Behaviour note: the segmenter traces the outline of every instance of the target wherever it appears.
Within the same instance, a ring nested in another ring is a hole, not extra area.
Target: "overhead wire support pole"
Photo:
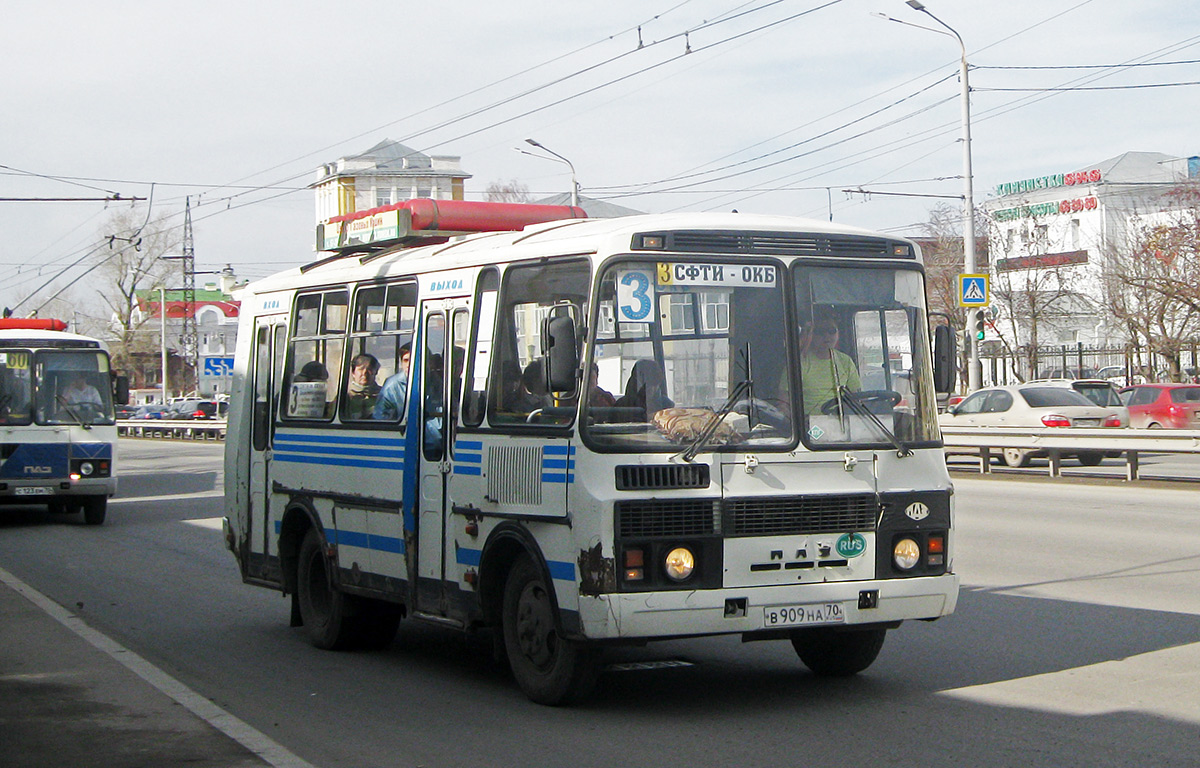
[[[961,49],[960,70],[964,192],[963,197],[963,229],[964,273],[974,274],[977,268],[974,214],[972,157],[971,150],[969,68],[965,43],[957,31],[929,11],[920,0],[905,0],[908,6],[928,16],[955,38]],[[972,391],[980,389],[982,377],[978,339],[972,339],[966,334],[970,344],[968,367],[968,389]],[[982,310],[972,306],[966,310],[966,326],[968,330],[974,327],[977,314]],[[889,19],[904,24],[909,24],[895,19]]]
[[[164,260],[181,260],[183,283],[182,287],[183,301],[183,313],[180,334],[180,350],[182,359],[192,367],[197,389],[199,384],[198,337],[195,314],[195,274],[194,245],[189,195],[186,199],[182,249],[182,254],[178,257],[164,256]]]

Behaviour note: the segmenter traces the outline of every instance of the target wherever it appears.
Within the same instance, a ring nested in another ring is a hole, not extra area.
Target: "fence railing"
[[[122,436],[167,439],[208,440],[224,440],[226,432],[226,420],[205,421],[197,420],[151,420],[117,420],[118,434]]]
[[[1086,452],[1106,453],[1121,452],[1126,462],[1126,480],[1137,480],[1139,476],[1139,453],[1156,453],[1200,454],[1200,430],[1187,430],[1087,428],[1038,428],[942,426],[943,440],[948,452],[963,453],[965,448],[979,455],[979,469],[981,473],[990,473],[993,451],[1007,448],[1046,451],[1049,461],[1049,476],[1060,477],[1063,456]]]

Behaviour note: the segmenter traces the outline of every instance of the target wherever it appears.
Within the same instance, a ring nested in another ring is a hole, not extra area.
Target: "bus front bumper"
[[[644,592],[580,596],[580,617],[584,635],[589,639],[646,638],[788,630],[814,626],[846,626],[895,623],[910,619],[934,619],[954,612],[961,580],[955,573],[932,577],[708,590]]]

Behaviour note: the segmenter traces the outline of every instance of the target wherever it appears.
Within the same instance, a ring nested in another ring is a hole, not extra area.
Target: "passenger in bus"
[[[588,406],[595,408],[610,408],[616,405],[616,399],[611,393],[599,386],[599,369],[597,364],[593,362],[590,368],[590,372],[588,396]]]
[[[838,349],[839,329],[834,320],[817,316],[803,329],[800,338],[801,353],[800,360],[800,371],[803,401],[805,413],[810,415],[820,413],[823,405],[836,397],[842,387],[853,392],[862,389],[857,367],[850,356]]]
[[[639,410],[638,421],[651,421],[655,413],[661,410],[674,407],[674,403],[666,394],[665,377],[661,368],[656,361],[648,359],[636,361],[633,367],[623,395],[615,402],[618,408],[633,408]]]
[[[519,385],[509,401],[507,410],[520,414],[528,414],[544,408],[548,405],[544,377],[544,362],[541,358],[531,361],[522,371],[519,381]]]
[[[352,359],[347,387],[345,418],[354,420],[371,419],[381,388],[375,379],[380,367],[379,361],[371,354],[359,354]]]
[[[408,387],[408,379],[411,355],[411,344],[407,343],[400,347],[400,364],[396,373],[386,379],[380,390],[372,411],[372,418],[377,420],[398,421],[403,421],[405,415],[403,409]]]
[[[307,363],[302,367],[299,373],[295,376],[294,381],[299,382],[319,382],[328,380],[328,372],[324,364],[314,360]]]

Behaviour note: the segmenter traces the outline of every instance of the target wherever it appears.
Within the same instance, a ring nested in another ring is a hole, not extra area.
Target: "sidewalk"
[[[0,579],[0,768],[61,768],[65,766],[116,768],[187,766],[191,768],[260,768],[271,764],[185,707],[47,612],[5,581]]]

